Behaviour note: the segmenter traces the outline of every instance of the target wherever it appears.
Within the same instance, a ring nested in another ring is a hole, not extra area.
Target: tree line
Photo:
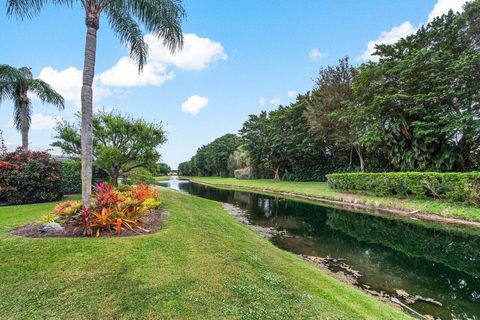
[[[466,4],[464,12],[455,14],[451,11],[419,29],[416,33],[406,37],[391,45],[377,45],[375,55],[376,59],[355,67],[346,58],[339,59],[338,64],[321,69],[313,87],[308,93],[298,95],[295,102],[272,111],[250,115],[237,135],[228,134],[200,148],[191,160],[180,164],[179,171],[185,175],[209,175],[232,176],[235,169],[248,165],[254,177],[270,177],[288,180],[323,180],[326,173],[349,171],[470,171],[480,169],[480,0]],[[244,157],[242,161],[232,166],[240,157]],[[225,142],[227,136],[231,144]]]

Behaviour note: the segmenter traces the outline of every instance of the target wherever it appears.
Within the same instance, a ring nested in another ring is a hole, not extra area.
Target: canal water
[[[297,254],[327,258],[329,269],[334,272],[349,270],[360,276],[356,279],[359,286],[377,292],[383,292],[392,296],[398,296],[395,290],[403,290],[411,296],[417,295],[439,301],[441,305],[419,300],[408,306],[421,314],[443,319],[480,319],[480,232],[471,229],[446,227],[439,224],[389,217],[371,213],[349,211],[316,203],[288,199],[249,192],[219,189],[176,179],[164,183],[164,186],[204,198],[234,205],[246,211],[252,224],[272,228],[279,231],[272,239],[273,243],[279,247]]]

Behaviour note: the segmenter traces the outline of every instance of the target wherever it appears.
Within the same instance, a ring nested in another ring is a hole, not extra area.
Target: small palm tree
[[[60,110],[64,109],[64,98],[58,93],[48,84],[42,80],[33,78],[30,68],[24,67],[18,69],[7,65],[0,65],[0,102],[5,99],[13,100],[14,104],[14,123],[17,129],[21,132],[22,138],[22,148],[27,150],[29,142],[28,135],[31,123],[32,105],[27,93],[33,93],[44,103],[48,103],[57,106]]]
[[[95,70],[97,34],[100,24],[100,18],[103,13],[117,37],[130,48],[130,57],[137,62],[140,72],[147,61],[148,49],[138,22],[144,25],[146,30],[161,38],[166,46],[170,49],[172,53],[183,46],[183,36],[181,28],[181,22],[185,15],[181,0],[7,0],[7,14],[17,16],[21,18],[28,18],[39,13],[45,4],[72,6],[75,3],[81,3],[85,13],[86,35],[86,40],[84,56],[83,83],[81,92],[82,118],[82,151],[81,155],[82,165],[81,173],[82,177],[82,202],[85,208],[89,208],[91,197],[92,163],[92,86]]]

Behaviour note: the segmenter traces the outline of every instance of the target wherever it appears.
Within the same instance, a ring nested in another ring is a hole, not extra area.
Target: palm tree
[[[7,65],[0,65],[0,102],[5,99],[13,100],[14,104],[14,123],[17,129],[21,132],[22,138],[22,148],[28,150],[28,137],[31,121],[32,106],[31,101],[28,97],[28,92],[33,93],[44,103],[48,103],[57,106],[60,110],[64,109],[64,98],[58,93],[48,84],[42,80],[33,78],[30,68],[24,67],[18,69]]]
[[[138,65],[140,73],[147,61],[148,49],[138,22],[144,25],[147,31],[152,33],[163,40],[164,45],[168,47],[172,53],[183,46],[183,36],[181,28],[181,22],[185,15],[181,0],[7,0],[7,14],[17,16],[22,19],[31,17],[39,13],[45,4],[72,6],[75,2],[80,2],[85,12],[86,40],[84,56],[83,83],[81,92],[82,136],[82,150],[81,154],[82,166],[81,170],[82,180],[82,203],[85,208],[90,208],[92,171],[92,86],[95,70],[97,32],[99,28],[101,14],[105,15],[111,27],[121,42],[130,48],[130,56]]]

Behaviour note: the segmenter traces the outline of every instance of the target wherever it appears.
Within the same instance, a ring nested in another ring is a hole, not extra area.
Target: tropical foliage
[[[22,147],[26,150],[29,144],[28,135],[31,123],[32,105],[29,93],[39,98],[42,103],[47,103],[55,105],[60,109],[64,109],[64,98],[58,93],[48,84],[42,80],[33,78],[30,68],[24,67],[20,68],[16,68],[6,65],[0,65],[0,103],[6,99],[14,101],[14,124],[17,130],[21,131],[22,137]]]
[[[79,224],[82,224],[84,229],[84,235],[88,236],[92,235],[99,236],[104,232],[115,233],[119,236],[126,229],[136,232],[136,229],[143,230],[145,214],[153,209],[158,208],[161,203],[158,199],[157,192],[145,184],[130,187],[124,191],[120,191],[116,189],[111,185],[107,183],[100,183],[95,185],[91,209],[83,208],[81,203],[77,201],[67,201],[59,204],[54,208],[52,212],[45,216],[43,220],[52,220],[61,223],[73,219]]]
[[[63,196],[63,187],[60,164],[56,161],[46,152],[31,152],[20,148],[14,152],[6,154],[0,158],[0,201],[12,204],[18,204],[44,202],[58,200]]]
[[[160,158],[160,154],[157,149],[161,145],[166,141],[166,135],[161,124],[150,123],[142,119],[134,119],[128,116],[124,116],[118,113],[99,113],[94,115],[93,122],[93,144],[94,164],[108,175],[113,185],[117,186],[119,177],[127,177],[134,169],[141,168],[150,168],[154,171],[157,166],[157,162]],[[65,121],[58,124],[56,128],[57,134],[54,138],[58,139],[51,145],[61,148],[65,154],[78,158],[81,154],[81,130],[80,121],[76,124],[70,123]]]

